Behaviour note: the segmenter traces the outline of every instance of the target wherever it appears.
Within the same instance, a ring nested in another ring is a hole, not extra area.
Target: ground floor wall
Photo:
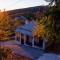
[[[40,48],[45,50],[45,41],[42,39],[41,38],[37,39],[37,38],[33,36],[25,35],[21,33],[17,33],[15,39],[16,40],[20,42],[20,44],[21,44],[33,47]]]

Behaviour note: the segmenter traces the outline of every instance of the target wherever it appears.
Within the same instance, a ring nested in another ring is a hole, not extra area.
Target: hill
[[[23,16],[28,16],[28,15],[32,16],[38,14],[40,15],[40,13],[43,13],[47,11],[48,7],[46,6],[37,6],[33,7],[26,8],[20,9],[18,9],[7,11],[12,18],[14,18],[14,17],[22,15]]]

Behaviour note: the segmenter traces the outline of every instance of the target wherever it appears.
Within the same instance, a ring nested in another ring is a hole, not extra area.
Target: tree
[[[11,60],[12,59],[11,55],[12,57],[12,52],[10,48],[0,46],[0,60]]]
[[[21,19],[15,19],[15,23],[14,26],[15,24],[15,29],[19,27],[21,27],[19,26],[23,24],[23,23]]]
[[[59,39],[60,35],[60,0],[59,0],[50,0],[48,1],[53,3],[55,1],[55,5],[50,7],[49,8],[47,13],[46,14],[46,15],[49,19],[49,16],[51,16],[50,19],[52,20],[54,20],[54,30],[56,37],[55,43],[56,42],[60,42],[60,37]],[[51,18],[52,16],[52,19]]]
[[[56,37],[57,39],[56,34],[54,27],[54,23],[55,24],[54,20],[50,15],[48,18],[45,16],[39,21],[38,19],[37,24],[34,30],[33,31],[33,35],[39,37],[43,37],[41,38],[46,39],[47,42],[48,40],[48,45],[54,43],[52,42],[56,41]]]
[[[41,21],[38,20],[36,21],[36,25],[33,31],[33,35],[39,37],[44,37],[45,33],[45,26],[42,21],[44,19],[39,20]]]
[[[10,37],[9,35],[13,34],[12,33],[11,31],[13,30],[13,26],[12,21],[14,20],[11,19],[6,11],[2,12],[0,12],[0,40],[3,40],[8,39],[9,41]]]
[[[51,5],[54,3],[56,4],[54,5],[56,5],[60,4],[60,0],[44,0],[51,3],[48,4]]]

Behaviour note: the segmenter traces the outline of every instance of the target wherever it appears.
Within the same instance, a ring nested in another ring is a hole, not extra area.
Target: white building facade
[[[34,21],[33,21],[29,23],[24,25],[19,28],[16,29],[16,35],[15,40],[19,41],[21,45],[22,44],[28,46],[29,46],[42,49],[45,50],[45,40],[40,37],[38,38],[35,36],[33,36],[33,32],[35,25],[36,25]]]

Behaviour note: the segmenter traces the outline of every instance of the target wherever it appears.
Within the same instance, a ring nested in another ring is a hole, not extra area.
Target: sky
[[[42,0],[0,0],[0,10],[2,10],[3,12],[4,9],[9,10],[17,9],[30,7],[42,5],[47,5],[48,3],[46,1]]]

